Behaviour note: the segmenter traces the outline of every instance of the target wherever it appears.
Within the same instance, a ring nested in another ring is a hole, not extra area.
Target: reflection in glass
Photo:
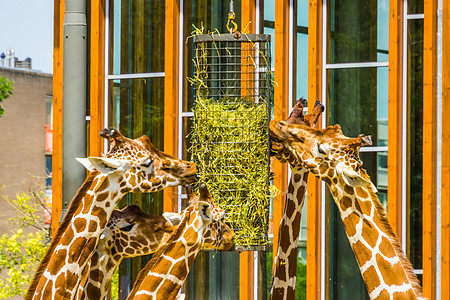
[[[355,256],[350,245],[338,210],[331,196],[330,207],[330,258],[330,299],[369,299],[366,287],[361,275]],[[381,203],[386,207],[387,203],[387,152],[360,152],[360,157],[364,164],[363,166],[369,175],[372,181],[378,190],[377,194]]]
[[[424,0],[408,0],[407,3],[407,13],[410,14],[423,14],[424,12]]]
[[[164,120],[164,78],[148,78],[144,79],[132,79],[110,80],[110,97],[109,101],[110,111],[110,118],[109,122],[110,126],[118,129],[125,136],[131,138],[136,138],[145,135],[149,136],[151,141],[158,149],[163,150],[164,134],[163,128]],[[129,193],[119,202],[118,207],[121,208],[131,204],[137,204],[143,211],[156,215],[161,215],[163,212],[163,191],[155,193]],[[121,300],[126,298],[138,273],[146,263],[150,257],[146,256],[124,260],[119,268],[119,294]]]
[[[328,72],[329,83],[328,92],[330,100],[326,110],[329,114],[329,124],[340,124],[342,128],[344,135],[351,137],[355,137],[360,134],[371,135],[374,146],[387,146],[387,140],[388,97],[388,67],[380,67],[377,68],[330,69]]]
[[[408,72],[408,122],[409,126],[408,131],[408,170],[409,192],[408,196],[409,208],[407,215],[409,218],[409,240],[408,255],[415,269],[422,269],[422,206],[423,144],[423,19],[408,20],[408,64],[407,68]]]
[[[376,61],[388,61],[387,50],[388,52],[388,32],[389,0],[345,1],[328,0],[328,16],[327,41],[330,50],[327,56],[327,63],[373,62]]]
[[[154,0],[111,0],[110,5],[111,9],[110,18],[110,74],[122,74],[139,73],[160,72],[164,72],[164,62],[165,8],[164,1]]]

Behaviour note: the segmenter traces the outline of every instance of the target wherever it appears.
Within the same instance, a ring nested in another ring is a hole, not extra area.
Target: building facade
[[[46,129],[51,131],[51,123],[52,113],[51,109],[52,101],[52,75],[24,69],[0,67],[0,77],[5,77],[9,80],[14,82],[12,95],[2,102],[2,106],[5,110],[5,114],[0,117],[0,128],[2,139],[0,146],[0,166],[0,184],[5,186],[1,193],[11,199],[15,198],[17,194],[27,193],[37,177],[42,184],[46,176],[51,173],[51,149],[45,141],[47,137]],[[0,199],[4,216],[11,216],[17,212],[4,200]],[[0,222],[0,233],[9,233],[10,227],[6,218]],[[51,200],[51,183],[49,179],[46,183],[48,189],[47,193]]]
[[[361,149],[361,158],[379,192],[379,197],[388,212],[389,219],[423,286],[425,295],[431,299],[450,299],[450,124],[446,113],[450,113],[449,80],[450,5],[446,1],[400,0],[357,1],[239,0],[233,3],[239,30],[249,33],[266,33],[272,35],[272,66],[274,74],[274,118],[286,118],[296,99],[302,96],[308,99],[310,108],[316,100],[321,100],[326,108],[321,121],[321,127],[339,123],[346,135],[371,134],[374,145]],[[194,92],[186,79],[193,74],[191,35],[194,27],[225,32],[230,2],[205,0],[168,0],[164,2],[151,0],[92,0],[87,2],[88,39],[87,150],[90,155],[99,156],[104,150],[103,140],[97,135],[104,126],[115,127],[132,139],[146,133],[158,148],[181,158],[189,159],[188,151]],[[310,177],[302,221],[298,280],[301,285],[296,291],[309,299],[369,299],[334,203],[324,185]],[[223,253],[203,252],[197,259],[184,289],[188,299],[265,299],[270,288],[271,264],[276,248],[263,252]],[[61,199],[62,133],[62,93],[64,0],[55,2],[54,89],[53,199]],[[154,214],[182,209],[184,196],[181,188],[148,195],[129,195],[119,206],[136,203]],[[282,192],[272,200],[272,242],[277,246],[278,228],[283,211],[288,179],[288,166],[273,161],[274,185]],[[125,262],[120,268],[119,296],[125,298],[137,273],[148,257]],[[59,216],[62,208],[54,202],[52,215]],[[60,218],[53,217],[54,229]]]

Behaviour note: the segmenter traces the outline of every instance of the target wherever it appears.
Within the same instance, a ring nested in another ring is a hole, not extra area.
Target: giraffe
[[[115,209],[112,214],[100,238],[96,248],[89,263],[87,281],[85,284],[80,284],[77,299],[88,300],[102,300],[106,298],[110,286],[114,271],[124,258],[128,258],[138,256],[150,254],[156,251],[161,242],[173,232],[180,221],[180,214],[166,212],[161,216],[153,216],[143,212],[137,205],[130,205],[121,210]]]
[[[25,299],[73,299],[83,276],[83,271],[90,259],[99,239],[114,208],[119,200],[128,192],[154,192],[169,186],[173,186],[190,183],[196,180],[196,164],[177,159],[158,150],[153,146],[146,135],[136,139],[128,139],[121,135],[118,130],[104,128],[100,135],[110,141],[110,151],[102,157],[80,158],[76,159],[85,166],[90,173],[88,177],[92,183],[85,190],[84,194],[79,191],[69,207],[55,238],[37,271]]]
[[[282,144],[276,143],[272,143],[272,154],[282,162],[288,162],[291,168],[291,175],[286,195],[286,199],[283,216],[280,223],[277,253],[274,263],[270,299],[295,299],[295,290],[297,266],[298,244],[300,229],[301,214],[304,200],[308,175],[309,171],[304,167],[293,159],[288,150],[284,148]],[[316,102],[313,111],[304,117],[302,110],[307,100],[300,98],[294,107],[287,121],[288,124],[301,124],[314,128],[319,117],[324,110],[324,106],[318,101]]]
[[[228,251],[233,245],[232,240],[234,236],[234,232],[224,223],[225,212],[215,204],[205,184],[203,182],[199,187],[200,196],[196,195],[191,188],[187,188],[187,192],[190,205],[181,213],[181,221],[176,230],[163,246],[153,255],[153,259],[142,269],[127,299],[160,299],[169,300],[182,298],[185,296],[176,297],[187,276],[196,256],[201,249],[214,249]]]
[[[332,194],[341,216],[349,242],[356,257],[361,273],[369,294],[370,299],[423,299],[420,283],[415,275],[411,264],[403,253],[399,243],[388,221],[385,209],[381,204],[376,194],[377,191],[363,167],[359,157],[360,146],[372,145],[371,136],[360,135],[356,138],[351,138],[344,136],[339,125],[330,126],[324,129],[313,129],[305,126],[288,124],[284,121],[279,122],[274,120],[270,124],[270,135],[273,140],[283,145],[297,161],[301,163],[318,178],[326,182]]]

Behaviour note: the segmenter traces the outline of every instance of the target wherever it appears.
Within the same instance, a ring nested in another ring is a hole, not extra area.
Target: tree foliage
[[[0,77],[0,117],[3,113],[4,115],[4,110],[1,105],[3,101],[4,100],[8,98],[12,93],[13,85],[14,82],[13,81],[9,81],[6,77]]]
[[[24,295],[31,281],[34,271],[45,253],[48,246],[49,235],[48,230],[38,213],[45,209],[44,192],[30,192],[19,195],[14,199],[2,196],[17,212],[16,216],[12,217],[7,220],[11,222],[12,228],[10,234],[4,234],[0,239],[0,272],[7,275],[0,278],[0,299],[5,299],[17,295]],[[23,231],[33,227],[34,231],[27,234]]]

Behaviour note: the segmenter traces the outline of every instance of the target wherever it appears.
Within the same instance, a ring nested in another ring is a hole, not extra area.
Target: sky
[[[32,69],[48,73],[53,73],[53,4],[54,0],[0,0],[0,53],[5,53],[10,48],[14,48],[16,57],[20,60],[24,60],[29,56],[32,60]]]

